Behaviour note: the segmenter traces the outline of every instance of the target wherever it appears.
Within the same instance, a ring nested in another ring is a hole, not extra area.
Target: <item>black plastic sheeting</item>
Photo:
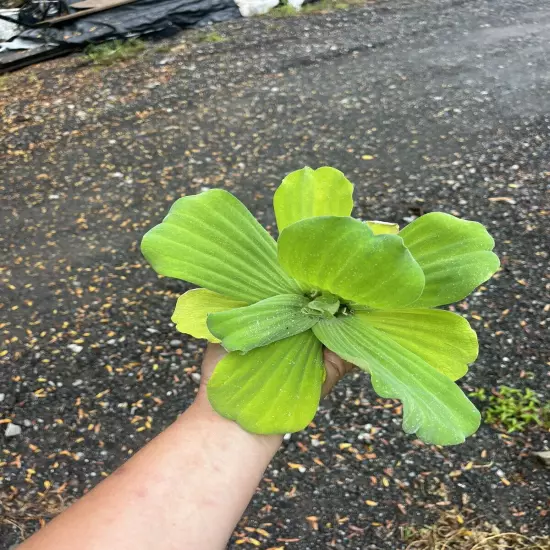
[[[54,26],[25,30],[18,37],[22,38],[68,46],[81,46],[92,43],[99,43],[107,40],[154,33],[166,35],[173,34],[184,28],[200,27],[208,24],[240,18],[240,12],[234,0],[136,0],[135,2],[58,24]]]

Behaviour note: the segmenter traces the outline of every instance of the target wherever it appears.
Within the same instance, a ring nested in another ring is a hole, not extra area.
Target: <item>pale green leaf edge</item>
[[[176,326],[176,330],[181,333],[190,335],[196,338],[205,339],[216,344],[220,342],[209,330],[207,326],[207,318],[208,314],[242,307],[247,305],[246,302],[236,300],[206,289],[199,288],[190,290],[186,292],[178,298],[171,320]]]

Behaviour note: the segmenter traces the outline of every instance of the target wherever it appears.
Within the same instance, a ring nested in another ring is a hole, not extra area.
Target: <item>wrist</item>
[[[258,452],[268,455],[270,459],[278,450],[282,442],[284,434],[255,434],[247,431],[240,426],[234,421],[226,418],[222,416],[214,410],[208,399],[206,391],[206,387],[201,385],[195,400],[186,413],[194,416],[194,421],[208,426],[208,430],[222,433],[232,441],[239,445],[245,445],[248,449],[257,448]]]

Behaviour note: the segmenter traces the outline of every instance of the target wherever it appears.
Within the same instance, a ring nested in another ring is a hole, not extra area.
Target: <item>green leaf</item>
[[[208,314],[246,306],[246,302],[238,301],[205,289],[194,289],[188,291],[179,297],[171,320],[176,324],[176,328],[179,332],[191,335],[196,338],[204,338],[212,342],[221,342],[211,334],[207,327],[207,316]]]
[[[446,213],[434,212],[420,217],[408,225],[399,233],[408,248],[425,273],[426,283],[423,294],[413,307],[433,307],[459,301],[466,297],[478,286],[489,279],[499,268],[499,259],[492,251],[495,242],[482,224],[475,222],[462,220]]]
[[[243,355],[237,352],[231,352],[217,365],[212,378],[208,381],[207,391],[210,402],[215,410],[221,415],[235,421],[249,432],[261,434],[285,433],[298,431],[306,427],[314,417],[319,401],[325,372],[321,345],[312,333],[308,331],[251,351]]]
[[[300,170],[295,171],[286,176],[274,195],[274,208],[279,231],[300,220],[312,217],[329,215],[338,216],[350,216],[353,206],[353,186],[345,177],[342,172],[330,167],[321,167],[316,170],[306,167]]]
[[[197,195],[184,197],[176,201],[161,224],[154,227],[143,237],[141,248],[143,254],[157,272],[162,275],[185,280],[230,297],[250,303],[274,295],[300,292],[299,287],[282,270],[277,262],[275,242],[240,201],[226,191],[215,189]]]
[[[366,224],[348,217],[327,216],[306,219],[295,223],[283,230],[278,241],[279,262],[288,274],[302,283],[302,287],[328,291],[345,300],[349,300],[375,308],[394,308],[403,307],[415,301],[421,294],[424,283],[424,273],[397,235],[385,235],[375,236]]]
[[[340,307],[340,302],[337,296],[330,293],[324,293],[318,296],[307,304],[307,306],[303,311],[309,315],[320,315],[329,318],[335,315],[338,311]]]
[[[471,328],[467,320],[457,314],[447,311],[431,309],[409,309],[407,310],[381,310],[365,312],[356,312],[357,316],[376,329],[384,333],[397,343],[412,352],[434,368],[452,380],[456,380],[462,377],[468,371],[468,364],[473,362],[477,358],[478,350],[477,334]]]
[[[374,390],[380,397],[399,399],[403,404],[403,428],[406,433],[417,433],[418,437],[427,443],[442,445],[458,444],[477,430],[480,422],[480,414],[455,383],[432,367],[423,359],[399,344],[381,331],[371,326],[358,316],[349,316],[321,321],[313,327],[313,332],[325,346],[346,360],[369,372]]]
[[[299,295],[292,295],[281,295],[263,300],[252,305],[209,315],[207,323],[209,330],[222,341],[224,348],[230,351],[239,350],[245,352],[309,330],[319,319],[305,314],[301,311],[308,304],[309,299]]]
[[[366,223],[375,235],[388,234],[398,234],[399,230],[399,225],[393,223],[378,221],[367,221]]]

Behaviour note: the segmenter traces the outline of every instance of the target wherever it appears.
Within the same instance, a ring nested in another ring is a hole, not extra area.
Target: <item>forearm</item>
[[[127,549],[137,550],[154,548],[158,550],[184,549],[218,550],[224,548],[230,535],[252,496],[265,469],[281,442],[281,436],[258,436],[247,433],[235,423],[222,418],[212,411],[205,397],[201,396],[177,421],[95,489],[21,547],[22,550],[58,550],[78,548],[82,550]]]

